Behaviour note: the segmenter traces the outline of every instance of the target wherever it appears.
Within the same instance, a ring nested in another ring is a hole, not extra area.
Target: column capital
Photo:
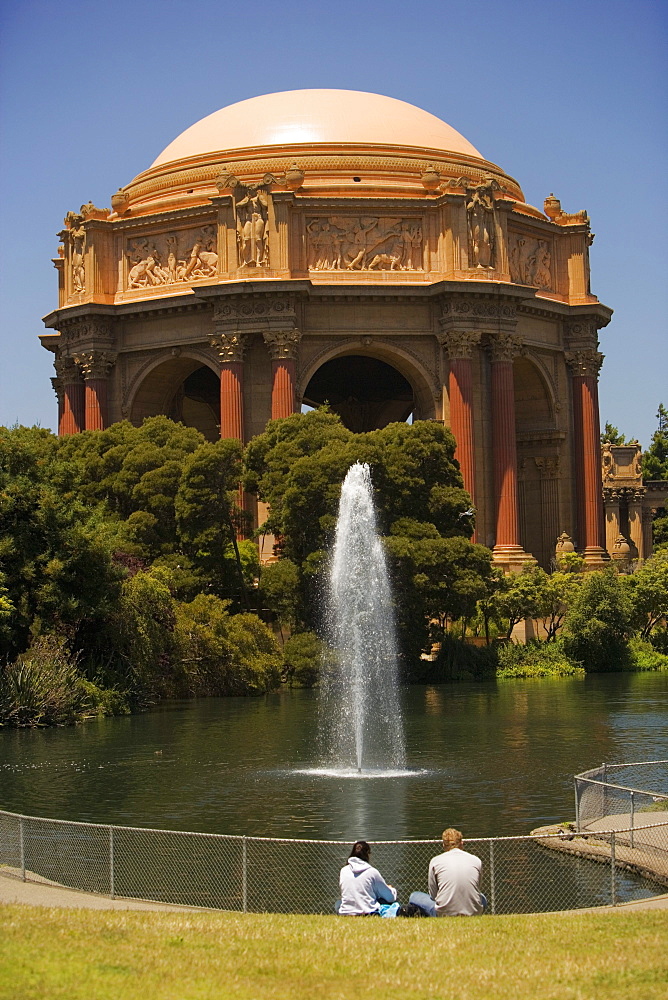
[[[80,382],[81,372],[73,356],[65,355],[54,359],[54,366],[57,377],[63,385]]]
[[[247,337],[240,333],[220,333],[210,337],[209,344],[215,349],[220,363],[243,362],[244,358],[244,354],[247,346]]]
[[[271,356],[272,360],[295,360],[297,355],[298,346],[302,336],[301,331],[296,328],[281,330],[269,330],[263,331],[263,338]]]
[[[99,351],[89,351],[74,355],[74,359],[82,373],[84,380],[105,379],[109,376],[110,370],[116,362],[117,356],[115,353]]]
[[[594,348],[565,352],[564,358],[574,377],[590,377],[598,380],[600,369],[604,359],[604,355]]]
[[[486,348],[490,354],[492,363],[512,361],[524,352],[524,345],[521,337],[513,334],[500,333],[488,337],[486,344]]]
[[[471,359],[474,348],[478,346],[480,342],[482,334],[479,332],[467,330],[452,330],[437,334],[437,339],[439,343],[444,350],[449,360],[460,359]]]
[[[50,380],[55,393],[59,404],[62,404],[64,397],[64,380],[58,377],[54,377]]]

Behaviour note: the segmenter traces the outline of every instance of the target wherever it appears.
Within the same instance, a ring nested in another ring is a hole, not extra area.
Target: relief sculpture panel
[[[308,249],[308,269],[319,271],[334,270],[398,270],[411,271],[423,269],[423,234],[419,220],[396,217],[354,217],[335,216],[308,219],[306,225]]]
[[[551,269],[552,254],[547,240],[532,238],[510,233],[509,238],[509,265],[512,282],[534,286],[543,289],[552,289],[553,285]]]
[[[126,255],[128,262],[127,288],[131,290],[216,277],[219,256],[216,251],[216,228],[211,225],[203,228],[195,234],[191,232],[174,232],[130,240]]]

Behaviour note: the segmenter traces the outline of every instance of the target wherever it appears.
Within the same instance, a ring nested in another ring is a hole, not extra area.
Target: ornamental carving
[[[112,325],[106,319],[98,317],[88,317],[64,323],[61,328],[61,336],[63,344],[71,345],[85,341],[113,341],[114,337]]]
[[[74,360],[79,367],[85,380],[99,379],[103,379],[108,377],[111,367],[115,364],[117,356],[115,353],[96,351],[90,351],[75,355]]]
[[[571,370],[573,376],[597,378],[604,358],[603,354],[594,349],[585,349],[577,351],[565,353],[565,359]]]
[[[437,334],[437,338],[439,343],[443,348],[449,360],[471,358],[475,347],[480,343],[481,333],[472,331],[451,331],[447,333]]]
[[[297,356],[297,351],[299,343],[301,339],[301,333],[298,329],[294,328],[293,329],[264,331],[263,336],[272,360],[295,360]]]
[[[250,320],[254,318],[274,318],[294,314],[295,308],[295,298],[292,294],[270,296],[265,295],[253,296],[236,296],[217,301],[214,306],[213,317],[214,323],[223,323],[240,320]]]
[[[532,239],[527,237],[511,234],[509,240],[509,263],[511,278],[513,282],[537,287],[543,289],[552,289],[551,261],[552,255],[547,241],[542,239]]]
[[[62,404],[64,396],[64,385],[63,380],[58,377],[52,377],[50,380],[58,401],[59,405]]]
[[[480,184],[466,188],[466,204],[469,252],[469,268],[493,268],[495,264],[495,225],[494,192],[501,189],[499,183],[492,178],[487,178]]]
[[[235,219],[239,267],[267,267],[269,263],[269,218],[270,192],[272,184],[279,183],[272,173],[265,174],[261,184],[253,185],[244,184],[233,174],[223,173],[214,181],[220,192],[227,189],[231,190]]]
[[[131,290],[215,277],[218,269],[218,255],[216,251],[216,231],[213,225],[203,227],[198,233],[177,233],[161,234],[154,237],[132,240],[126,252],[129,265],[127,288]]]
[[[535,464],[540,473],[541,478],[546,479],[555,479],[559,477],[560,464],[560,460],[559,456],[553,456],[551,457],[534,457]]]
[[[247,339],[243,334],[235,333],[221,334],[211,337],[209,343],[216,350],[220,363],[242,362],[247,344]]]
[[[308,263],[309,269],[318,271],[337,270],[387,270],[410,271],[423,270],[423,236],[421,224],[413,218],[368,216],[357,217],[334,216],[306,219]]]
[[[466,317],[489,319],[501,319],[515,322],[517,315],[517,308],[515,304],[510,302],[488,301],[465,297],[449,297],[442,305],[442,315],[443,319]]]
[[[486,347],[490,354],[492,362],[512,361],[524,351],[523,343],[521,337],[511,334],[500,333],[489,337]]]
[[[595,318],[588,318],[584,317],[572,322],[566,322],[565,329],[566,336],[569,341],[589,341],[595,344],[598,342],[598,333],[599,325]]]

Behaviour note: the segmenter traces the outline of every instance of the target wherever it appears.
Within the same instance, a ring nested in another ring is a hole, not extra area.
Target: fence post
[[[630,847],[634,849],[634,814],[635,810],[634,801],[634,794],[635,794],[632,790],[630,793],[631,806],[630,804]]]
[[[612,831],[611,838],[611,897],[613,906],[617,906],[616,891],[616,840],[615,833]]]
[[[604,761],[601,766],[602,772],[602,779],[604,787],[603,792],[603,802],[602,811],[604,817],[608,814],[608,804],[607,781],[607,767]]]
[[[577,776],[574,776],[574,784],[575,806],[575,818],[576,830],[579,834],[580,830],[580,814],[579,791],[579,786]]]
[[[496,910],[495,889],[495,876],[494,853],[494,841],[491,839],[490,844],[490,905],[491,913],[495,914]]]
[[[109,854],[110,876],[110,896],[113,900],[115,897],[114,863],[114,847],[113,826],[109,826]]]
[[[23,817],[19,816],[19,836],[20,858],[20,862],[22,877],[22,881],[26,882],[25,852],[24,839],[24,832]]]
[[[243,912],[247,913],[247,840],[246,836],[243,836],[242,841],[242,902]]]

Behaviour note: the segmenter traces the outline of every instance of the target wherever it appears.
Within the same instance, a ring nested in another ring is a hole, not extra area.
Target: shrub
[[[16,727],[34,727],[42,725],[68,725],[79,721],[84,715],[89,704],[88,697],[77,669],[77,658],[70,655],[64,640],[52,635],[43,635],[36,639],[33,646],[15,660],[6,664],[0,673],[0,725]]]
[[[598,572],[592,572],[586,575],[572,603],[565,620],[563,647],[568,658],[581,663],[587,671],[596,672],[622,670],[628,668],[629,660],[628,638],[631,631],[631,606],[627,590],[623,587],[614,567]]]
[[[466,643],[447,633],[442,638],[439,650],[434,660],[421,659],[412,668],[408,678],[410,682],[435,684],[450,681],[476,681],[494,678],[497,661],[497,646],[476,647]]]
[[[631,665],[630,668],[636,671],[668,671],[668,655],[657,650],[649,641],[645,641],[641,639],[635,638],[630,640],[629,644]]]
[[[549,643],[536,640],[529,640],[526,645],[512,643],[504,644],[498,648],[498,661],[497,678],[531,678],[577,676],[584,676],[585,672],[581,664],[570,659],[564,651],[562,642],[558,640]]]
[[[314,632],[305,632],[291,636],[285,643],[283,650],[283,670],[282,681],[292,687],[313,687],[318,681],[323,657],[325,653],[325,648]]]

